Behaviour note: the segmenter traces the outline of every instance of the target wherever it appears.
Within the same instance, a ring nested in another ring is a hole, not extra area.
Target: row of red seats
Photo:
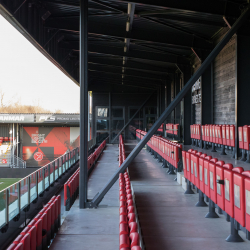
[[[123,162],[124,162],[126,158],[125,154],[124,143],[122,135],[120,135],[119,138],[119,168]]]
[[[79,193],[79,180],[80,168],[78,168],[74,173],[67,181],[64,185],[64,204],[66,211],[69,211],[71,207],[76,199]],[[88,158],[88,171],[91,171],[97,161],[98,160],[106,145],[106,140],[104,140],[99,146]]]
[[[133,194],[130,183],[130,178],[127,172],[119,175],[119,185],[120,207],[119,211],[120,217],[120,223],[119,227],[120,231],[119,235],[120,243],[120,250],[141,250],[140,243],[140,237],[138,231],[138,225],[136,221],[136,216],[135,209],[133,201]],[[124,143],[122,135],[119,135],[119,168],[123,162],[126,158],[125,154]]]
[[[138,232],[138,227],[133,199],[133,195],[131,187],[130,180],[128,173],[124,173],[123,175],[122,172],[119,176],[119,188],[120,204],[119,213],[120,217],[119,232],[119,240],[120,250],[141,250],[140,243],[140,236]]]
[[[192,144],[192,145],[201,146],[201,138],[204,143],[205,149],[210,142],[212,146],[212,152],[216,152],[215,148],[215,144],[217,144],[217,146],[221,146],[222,150],[221,156],[222,155],[226,155],[225,151],[225,147],[231,147],[232,150],[236,149],[235,148],[235,126],[233,125],[207,125],[193,124],[195,125],[190,125]]]
[[[216,158],[212,159],[212,157],[195,150],[190,149],[188,152],[182,151],[184,175],[188,183],[188,189],[190,192],[192,183],[200,192],[200,194],[205,195],[209,200],[209,212],[206,217],[209,218],[213,218],[217,217],[215,211],[215,203],[218,208],[226,213],[228,222],[229,218],[232,224],[231,229],[231,234],[226,241],[242,241],[238,233],[238,229],[240,229],[240,225],[246,229],[246,236],[249,241],[250,239],[250,171],[246,171],[241,167],[233,168],[233,164],[227,164],[223,161],[220,161]]]
[[[166,125],[166,133],[171,134],[178,135],[179,124],[175,124],[169,123],[167,124]]]
[[[28,225],[23,230],[20,234],[6,250],[37,250],[46,249],[51,243],[51,239],[53,239],[59,228],[61,224],[61,196],[59,195],[57,196],[53,196],[51,199],[37,215],[34,219],[30,221]]]
[[[175,124],[169,123],[167,124],[166,125],[166,132],[167,134],[171,134],[178,135],[178,130],[179,124]],[[164,123],[158,128],[158,130],[156,131],[163,133]]]
[[[169,174],[174,174],[174,168],[178,171],[182,171],[181,157],[182,145],[171,141],[166,139],[159,136],[154,136],[150,137],[152,138],[147,142],[147,150],[151,152],[154,156],[156,158],[163,162],[163,167],[169,167]],[[140,140],[148,133],[137,129],[136,132],[137,139]]]
[[[208,142],[231,147],[235,147],[235,126],[233,125],[207,125],[193,124],[195,125],[190,125],[191,134],[191,138],[194,139],[201,140]]]
[[[64,185],[64,202],[65,210],[68,211],[69,211],[71,207],[76,199],[79,193],[79,177],[80,169],[79,167],[67,181]]]

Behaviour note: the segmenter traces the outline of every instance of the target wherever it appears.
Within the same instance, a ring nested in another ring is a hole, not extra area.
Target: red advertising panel
[[[23,160],[27,161],[27,166],[37,167],[45,165],[57,158],[66,152],[72,150],[80,145],[80,135],[79,137],[80,132],[79,127],[23,127]]]

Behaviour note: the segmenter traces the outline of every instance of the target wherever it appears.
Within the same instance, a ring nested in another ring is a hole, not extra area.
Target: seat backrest
[[[15,248],[14,250],[27,250],[23,248],[25,247],[24,246],[23,243],[19,243]]]
[[[22,242],[23,246],[24,250],[30,250],[30,234],[26,233],[28,234],[24,235],[20,242],[21,244]]]

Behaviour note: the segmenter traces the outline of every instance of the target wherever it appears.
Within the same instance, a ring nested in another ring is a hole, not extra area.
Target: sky
[[[4,103],[12,102],[14,100],[20,100],[20,103],[24,105],[35,105],[39,103],[40,106],[53,112],[60,109],[63,113],[74,113],[79,112],[80,98],[80,88],[63,73],[42,54],[18,31],[5,19],[0,14],[0,88],[4,93]]]

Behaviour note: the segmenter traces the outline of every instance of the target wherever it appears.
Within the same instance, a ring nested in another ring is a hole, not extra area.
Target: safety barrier
[[[204,147],[206,150],[209,145],[213,146],[212,147],[212,152],[216,152],[215,147],[216,146],[222,148],[221,156],[222,155],[226,155],[225,150],[225,148],[232,150],[232,154],[234,155],[235,147],[235,126],[233,125],[207,125],[193,124],[195,125],[190,125],[190,130],[192,142],[192,145],[195,146],[202,147],[202,140],[204,143]]]
[[[35,217],[34,219],[29,222],[29,223],[16,238],[13,242],[7,249],[8,250],[42,250],[46,249],[51,244],[51,240],[55,237],[55,235],[58,231],[61,225],[61,196],[59,195],[57,196],[53,196],[47,204],[43,208]]]
[[[182,151],[184,176],[186,178],[187,186],[186,194],[193,194],[192,186],[196,187],[196,188],[199,193],[199,201],[195,206],[207,206],[204,200],[205,197],[209,204],[209,211],[206,216],[206,218],[219,218],[215,211],[217,207],[220,214],[225,213],[227,221],[231,221],[231,233],[226,240],[229,242],[239,242],[243,241],[239,235],[237,230],[242,230],[246,232],[246,238],[250,241],[250,171],[246,171],[241,167],[235,167],[234,169],[232,164],[225,164],[225,162],[217,159],[192,149],[186,151]]]
[[[70,168],[72,167],[75,162],[79,159],[79,148],[76,148],[68,152],[51,162],[32,173],[16,183],[8,187],[0,192],[0,228],[2,233],[5,233],[8,229],[9,222],[12,220],[19,221],[21,211],[29,211],[30,205],[33,201],[34,204],[40,196],[43,196],[43,193],[51,187],[54,183],[59,178]]]
[[[163,167],[165,168],[169,168],[168,174],[176,174],[175,171],[177,172],[181,172],[182,170],[182,157],[181,159],[182,151],[182,145],[171,141],[166,139],[159,136],[154,136],[150,137],[152,138],[147,142],[147,149],[153,156],[154,154],[154,158],[158,158],[158,162],[163,162]],[[137,140],[141,140],[146,134],[147,133],[143,131],[138,129],[137,128],[136,133]]]
[[[79,167],[67,181],[64,185],[64,202],[65,210],[68,212],[75,201],[79,193],[79,179],[80,169]],[[90,173],[95,165],[100,156],[104,149],[106,145],[106,140],[104,140],[99,146],[88,158],[88,172]]]

